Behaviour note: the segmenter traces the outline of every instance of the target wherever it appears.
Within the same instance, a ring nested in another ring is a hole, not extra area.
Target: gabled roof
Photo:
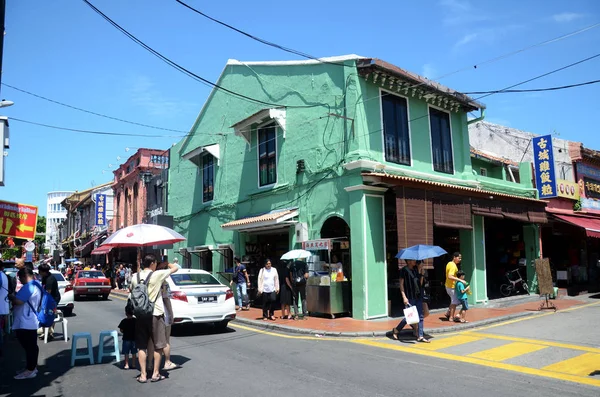
[[[503,158],[493,153],[486,151],[476,149],[472,147],[470,149],[471,157],[480,158],[492,162],[499,163],[516,167],[518,167],[518,163],[513,161],[506,158]]]

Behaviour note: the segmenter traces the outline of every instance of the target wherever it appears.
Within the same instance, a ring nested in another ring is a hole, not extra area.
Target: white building
[[[46,228],[45,234],[46,234],[45,246],[49,251],[50,255],[55,250],[59,249],[59,242],[58,225],[66,218],[67,210],[61,206],[62,200],[74,193],[71,191],[55,191],[47,193]]]

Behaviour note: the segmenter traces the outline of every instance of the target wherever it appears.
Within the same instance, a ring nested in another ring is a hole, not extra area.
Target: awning
[[[299,215],[297,208],[295,209],[285,209],[272,211],[256,216],[247,217],[232,221],[221,225],[222,228],[228,230],[236,230],[242,232],[252,232],[276,229],[285,228],[298,222],[291,220]]]
[[[87,242],[83,245],[75,248],[75,254],[79,253],[81,257],[82,256],[87,256],[87,255],[92,249],[94,245],[95,241],[107,234],[105,233],[107,232],[101,232],[101,233],[93,237]]]
[[[112,247],[99,246],[91,252],[91,255],[105,255],[109,253],[112,249]]]
[[[220,144],[209,144],[211,145],[201,146],[187,153],[182,156],[183,159],[188,160],[195,164],[197,166],[201,168],[203,167],[202,160],[202,156],[204,152],[210,153],[217,161],[217,165],[219,165],[220,159]]]
[[[552,214],[552,216],[559,219],[559,220],[585,229],[587,237],[600,238],[600,219],[596,218],[591,218],[573,215],[562,215]]]
[[[234,130],[235,135],[243,137],[250,146],[251,142],[251,129],[253,125],[260,124],[269,120],[269,119],[273,119],[282,130],[283,139],[286,135],[286,108],[272,108],[270,109],[264,109],[242,120],[231,126]]]

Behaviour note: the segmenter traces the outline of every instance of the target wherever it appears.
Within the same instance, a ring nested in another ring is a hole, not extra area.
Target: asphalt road
[[[130,396],[145,395],[186,396],[340,396],[396,396],[409,394],[417,396],[532,396],[600,396],[599,387],[481,365],[440,357],[410,353],[411,344],[380,339],[372,341],[380,346],[371,345],[367,342],[282,335],[256,331],[233,324],[226,332],[216,333],[210,325],[175,330],[172,340],[172,359],[183,367],[170,373],[168,379],[157,383],[138,384],[135,380],[137,370],[123,370],[113,363],[87,365],[80,360],[74,368],[70,367],[70,343],[58,339],[40,346],[40,373],[37,378],[26,381],[12,380],[14,370],[23,366],[22,352],[17,346],[7,350],[0,375],[0,396],[90,396],[111,395]],[[579,342],[586,346],[596,346],[600,304],[577,311],[546,316],[481,331],[501,337],[516,335],[525,338],[547,337],[558,341]],[[92,333],[96,352],[100,330],[115,329],[123,316],[125,301],[116,298],[106,301],[76,302],[75,316],[69,318],[69,334],[86,331]],[[464,354],[454,345],[456,357]],[[407,350],[399,351],[387,346]]]

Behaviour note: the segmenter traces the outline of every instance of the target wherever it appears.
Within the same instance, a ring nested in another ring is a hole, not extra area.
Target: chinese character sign
[[[552,139],[551,135],[547,135],[534,138],[532,141],[533,145],[534,163],[536,181],[536,185],[540,199],[545,199],[555,197],[557,196],[556,186],[555,169],[553,154]]]
[[[303,249],[311,251],[318,250],[330,250],[331,244],[330,245],[330,240],[324,239],[320,240],[314,240],[306,241],[302,243],[303,247]]]
[[[96,211],[95,215],[96,225],[102,227],[107,225],[106,214],[106,194],[96,194]]]
[[[0,235],[15,237],[23,239],[32,240],[35,238],[36,228],[37,224],[38,208],[34,206],[4,201],[0,201]]]

